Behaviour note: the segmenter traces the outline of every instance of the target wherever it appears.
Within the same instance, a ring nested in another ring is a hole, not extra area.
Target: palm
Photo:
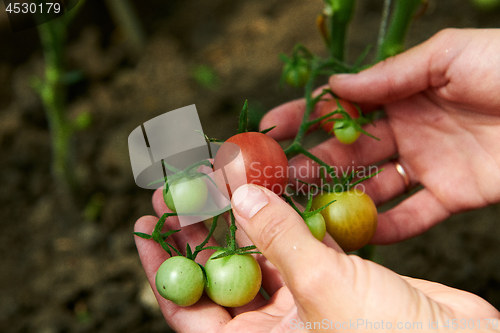
[[[289,291],[286,287],[283,287],[278,290],[267,305],[258,309],[252,311],[244,312],[235,317],[224,326],[223,332],[247,332],[251,333],[270,332],[275,328],[279,327],[284,328],[292,318],[296,318],[296,311],[294,302]]]
[[[435,102],[425,94],[419,94],[412,97],[386,106],[388,118],[398,148],[399,158],[406,168],[411,178],[424,185],[426,196],[435,201],[436,209],[440,206],[444,212],[453,213],[463,210],[485,206],[500,200],[500,157],[498,145],[500,141],[500,117],[489,115],[478,116],[477,114],[454,108],[445,102]]]

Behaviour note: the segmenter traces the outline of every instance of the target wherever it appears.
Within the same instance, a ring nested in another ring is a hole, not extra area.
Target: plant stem
[[[292,143],[284,150],[288,158],[297,154],[301,151],[301,144],[306,133],[310,126],[309,121],[310,116],[315,106],[316,102],[312,96],[313,88],[316,75],[317,77],[316,70],[317,61],[314,58],[312,61],[312,67],[311,74],[305,86],[305,92],[306,108],[302,120],[301,124],[297,133]]]
[[[237,229],[235,222],[235,218],[232,210],[230,210],[230,225],[229,229],[230,233],[230,237],[228,247],[232,252],[235,252],[237,248],[236,242],[236,238],[235,234]]]
[[[385,59],[388,57],[398,54],[404,50],[404,43],[412,18],[424,0],[395,0],[394,10],[386,33],[377,51],[377,56],[376,58],[377,62]]]
[[[64,72],[63,57],[63,49],[66,38],[66,25],[64,20],[56,19],[55,20],[42,24],[38,28],[43,49],[45,61],[45,77],[39,88],[39,92],[42,100],[48,121],[50,130],[52,147],[52,169],[55,177],[60,186],[72,189],[76,188],[76,179],[74,173],[71,156],[72,150],[71,143],[71,139],[73,132],[72,126],[64,111],[66,92],[65,88],[61,81]]]
[[[128,37],[130,46],[134,52],[140,52],[144,46],[145,42],[145,35],[141,24],[129,0],[106,0],[106,3],[111,14],[116,23],[123,31],[124,35]]]
[[[392,0],[384,0],[381,19],[377,41],[377,50],[381,50],[380,49],[384,41],[384,38],[386,34],[389,17]]]
[[[331,1],[332,0],[326,2],[331,6],[331,12],[329,16],[329,28],[330,32],[329,45],[330,56],[340,61],[343,61],[345,57],[345,44],[348,27],[353,15],[355,6],[355,0],[341,0]]]

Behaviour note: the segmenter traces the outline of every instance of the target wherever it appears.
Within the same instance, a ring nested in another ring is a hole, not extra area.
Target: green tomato
[[[366,245],[372,238],[377,227],[377,209],[371,198],[365,193],[359,190],[349,190],[349,191],[337,193],[325,193],[319,195],[313,199],[312,208],[317,210],[332,201],[336,200],[321,211],[325,221],[327,231],[334,239],[344,251],[348,252],[356,250]]]
[[[194,261],[182,256],[175,256],[164,261],[160,266],[156,274],[155,281],[156,287],[159,294],[166,299],[171,301],[178,305],[183,307],[195,304],[201,297],[203,293],[205,282],[204,274],[200,266]]]
[[[313,236],[317,239],[321,241],[322,241],[326,233],[326,226],[325,221],[321,213],[317,213],[307,218],[306,217],[305,222]]]
[[[167,193],[164,192],[164,200],[168,208],[174,212],[187,214],[200,212],[205,205],[208,197],[208,189],[204,177],[188,178],[190,177],[183,177],[172,182],[169,186]]]
[[[283,70],[283,75],[285,82],[289,85],[293,87],[300,87],[304,86],[307,82],[309,78],[310,74],[310,70],[308,62],[302,58],[298,58],[298,59],[285,63]]]
[[[354,125],[351,121],[342,119],[336,121],[333,130],[335,135],[340,142],[346,144],[351,144],[355,142],[359,137],[361,133]]]
[[[216,303],[222,306],[229,307],[237,307],[245,305],[254,299],[260,289],[262,278],[261,270],[259,265],[255,259],[249,254],[241,255],[236,254],[217,259],[211,259],[224,251],[216,251],[210,258],[205,265],[205,269],[207,280],[205,290],[208,296]]]

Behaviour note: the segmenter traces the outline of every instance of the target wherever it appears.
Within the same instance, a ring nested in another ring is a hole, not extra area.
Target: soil
[[[316,52],[323,52],[322,40],[316,31],[315,19],[322,7],[322,0],[304,1],[201,0],[185,1],[135,0],[133,4],[147,39],[139,53],[133,51],[127,42],[127,35],[115,25],[103,2],[88,1],[71,28],[66,53],[68,68],[83,72],[83,79],[69,86],[67,112],[74,117],[82,111],[90,111],[93,121],[91,126],[75,135],[75,170],[82,184],[76,200],[60,194],[51,176],[50,165],[51,148],[48,127],[40,100],[29,83],[44,70],[42,53],[35,28],[13,33],[4,14],[0,14],[0,183],[1,259],[3,268],[0,275],[0,332],[165,332],[167,326],[157,307],[139,261],[132,236],[133,224],[138,217],[152,213],[150,191],[138,188],[133,181],[128,155],[127,136],[139,124],[165,112],[190,104],[196,104],[205,132],[210,136],[224,139],[236,132],[238,111],[247,97],[254,114],[262,113],[279,104],[301,96],[299,91],[279,87],[280,67],[279,53],[289,53],[298,41]],[[449,219],[425,234],[395,245],[379,247],[377,252],[384,265],[399,273],[439,282],[478,294],[500,309],[500,275],[498,253],[500,246],[500,206],[496,205],[477,211],[464,213]],[[480,12],[467,1],[430,0],[427,11],[411,28],[407,44],[415,45],[445,27],[495,27],[500,12]],[[355,59],[368,44],[373,44],[377,34],[381,1],[360,1],[354,23],[350,33],[350,58]],[[194,78],[194,71],[200,64],[213,68],[218,78],[215,84],[206,87]]]

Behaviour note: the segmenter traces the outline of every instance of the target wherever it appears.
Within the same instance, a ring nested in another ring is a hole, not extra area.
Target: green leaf
[[[236,254],[235,253],[235,251],[229,250],[226,251],[216,256],[211,258],[211,260],[219,259],[225,257],[232,255]]]
[[[176,229],[178,230],[170,230],[166,232],[161,234],[161,237],[164,239],[168,238],[170,236],[175,233],[180,231],[180,229]]]
[[[220,84],[220,79],[215,70],[215,69],[210,66],[206,65],[198,65],[193,68],[191,73],[194,80],[201,86],[208,89],[215,90]]]
[[[188,244],[190,243],[186,243],[186,256],[187,258],[191,258],[192,260],[193,254],[191,248],[192,247]]]
[[[308,211],[309,216],[312,216],[318,213],[319,213],[326,208],[331,204],[335,202],[337,200],[333,200],[331,201],[325,205],[313,211],[309,212]]]
[[[138,232],[134,232],[134,235],[138,236],[144,239],[152,239],[152,235],[151,235],[144,233]]]
[[[255,250],[256,248],[256,246],[254,245],[250,245],[252,246],[247,246],[239,248],[238,251],[244,252],[252,250]]]
[[[243,133],[248,131],[248,100],[245,100],[243,107],[240,113],[239,120],[238,133]]]
[[[269,128],[262,130],[259,132],[265,134],[269,132],[275,128],[276,128],[276,124],[275,126],[273,126]]]

